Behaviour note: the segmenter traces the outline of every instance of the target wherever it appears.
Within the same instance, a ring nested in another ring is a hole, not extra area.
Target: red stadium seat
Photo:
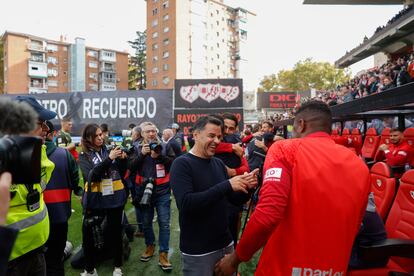
[[[348,128],[344,128],[343,133],[342,131],[342,136],[346,138],[351,138],[351,134],[349,129]]]
[[[385,226],[387,233],[389,239],[400,239],[408,241],[412,243],[414,240],[414,170],[408,170],[402,177],[400,181],[400,186],[386,222]],[[394,253],[390,259],[386,267],[380,268],[361,270],[354,270],[349,272],[348,275],[356,276],[357,275],[387,275],[391,271],[410,273],[414,271],[414,260],[409,258],[394,257],[394,255],[398,255],[398,253]],[[410,250],[412,256],[414,251]]]
[[[366,134],[363,145],[361,151],[361,156],[367,159],[372,159],[374,158],[379,145],[380,139],[380,138],[377,134],[375,128],[369,128],[366,133]]]
[[[408,153],[408,157],[409,163],[413,168],[414,166],[414,128],[407,128],[404,132],[404,139],[411,147],[411,152]]]
[[[387,127],[382,130],[380,142],[379,144],[381,145],[382,144],[387,144],[387,146],[390,142],[390,135],[391,129]]]
[[[390,209],[396,192],[396,179],[392,175],[391,170],[387,164],[383,162],[378,162],[373,165],[370,171],[371,173],[371,190],[374,194],[375,203],[377,208],[377,211],[384,222]]]
[[[335,129],[332,129],[331,133],[331,137],[334,139],[335,139],[340,136],[340,132],[338,128],[333,128]]]
[[[355,150],[358,156],[359,155],[361,154],[362,142],[362,136],[359,129],[356,128],[352,129],[352,130],[350,138],[352,139],[352,146]]]

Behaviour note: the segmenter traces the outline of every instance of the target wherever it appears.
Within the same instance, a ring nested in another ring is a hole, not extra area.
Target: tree
[[[146,88],[146,41],[147,37],[146,32],[136,31],[137,37],[132,41],[128,41],[131,47],[135,50],[135,56],[130,56],[129,60],[128,71],[128,85],[130,90],[138,90],[136,89],[142,90]]]
[[[350,80],[350,73],[345,70],[336,68],[331,64],[327,62],[315,62],[310,58],[308,58],[295,64],[294,68],[291,70],[281,70],[277,74],[272,74],[263,78],[258,89],[260,92],[267,91],[271,92],[282,91],[306,91],[312,89],[321,90],[334,89],[339,85],[344,83]]]

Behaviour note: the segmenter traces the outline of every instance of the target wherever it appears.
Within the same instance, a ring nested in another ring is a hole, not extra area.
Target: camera
[[[40,183],[41,173],[41,152],[42,142],[41,138],[28,136],[5,136],[0,139],[0,174],[6,171],[12,174],[13,183],[18,184],[33,184]]]
[[[153,151],[158,154],[160,154],[162,150],[162,145],[156,142],[151,142],[150,144],[149,142],[149,147],[151,151]]]
[[[97,215],[85,218],[84,222],[86,226],[87,227],[91,229],[93,239],[94,243],[94,247],[99,249],[103,248],[104,242],[103,224],[104,222],[105,217],[103,216],[102,216]]]
[[[145,206],[146,206],[150,205],[154,187],[155,186],[155,182],[154,178],[145,178],[143,182],[143,185],[145,185],[145,187],[142,198],[141,197],[140,205]]]
[[[135,149],[134,146],[127,147],[121,146],[119,146],[120,149],[128,155],[132,154],[133,153]],[[118,146],[114,144],[111,145],[107,145],[106,147],[108,151],[110,151],[116,148]]]

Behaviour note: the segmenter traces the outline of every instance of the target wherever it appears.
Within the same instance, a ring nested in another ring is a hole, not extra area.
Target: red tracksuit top
[[[403,166],[410,161],[408,160],[409,156],[410,151],[411,153],[411,148],[406,141],[403,141],[396,145],[392,144],[389,144],[389,149],[386,151],[378,151],[375,157],[376,162],[377,161],[381,161],[385,159],[387,160],[387,164],[390,166]]]
[[[249,260],[256,251],[264,246],[255,275],[280,275],[284,276],[319,275],[328,275],[332,276],[345,275],[354,239],[360,227],[361,221],[366,208],[368,195],[370,188],[370,175],[367,167],[355,154],[342,146],[336,145],[327,133],[318,132],[301,139],[293,139],[276,142],[269,150],[265,161],[263,186],[260,193],[258,204],[245,230],[237,247],[236,252],[240,260],[245,261]]]

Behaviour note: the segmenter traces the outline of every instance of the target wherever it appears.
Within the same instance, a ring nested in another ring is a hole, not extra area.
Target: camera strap
[[[40,193],[35,189],[33,189],[33,185],[29,184],[24,184],[26,187],[28,191],[28,193],[26,198],[26,202],[27,208],[29,212],[33,212],[39,209],[40,207]]]

